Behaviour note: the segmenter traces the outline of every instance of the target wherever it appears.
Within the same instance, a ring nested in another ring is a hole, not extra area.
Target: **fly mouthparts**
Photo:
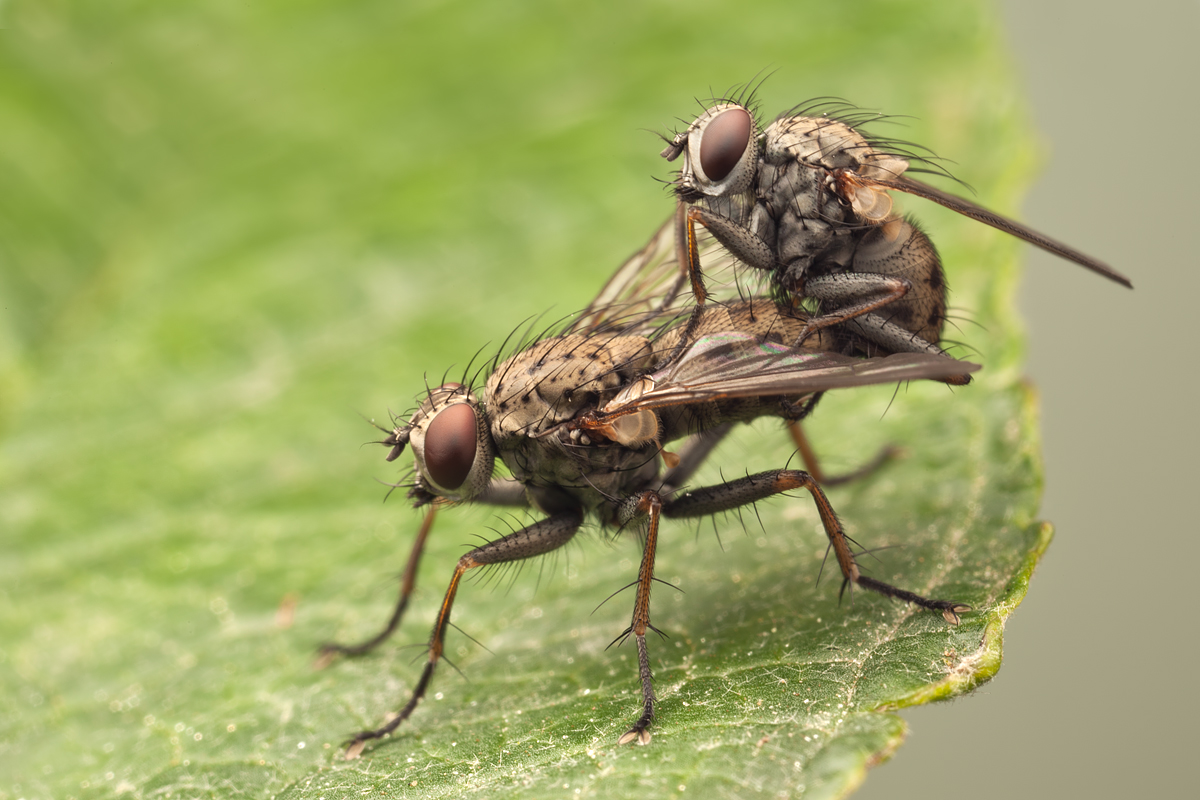
[[[685,146],[686,139],[682,141],[677,138],[669,143],[659,155],[664,158],[669,162],[676,160],[683,151]]]
[[[414,486],[407,492],[407,497],[413,501],[413,507],[418,508],[432,504],[438,504],[446,500],[432,493],[423,487],[419,486]]]
[[[397,428],[393,430],[392,434],[379,443],[392,448],[386,457],[386,461],[392,462],[402,454],[409,440],[410,432],[410,428]]]

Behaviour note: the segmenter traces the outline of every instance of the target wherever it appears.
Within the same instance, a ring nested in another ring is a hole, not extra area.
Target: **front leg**
[[[699,274],[700,262],[695,232],[695,224],[700,223],[737,259],[752,267],[773,272],[779,264],[775,253],[770,244],[750,229],[728,217],[700,206],[689,206],[685,216],[687,229],[688,261],[689,272],[694,276]]]
[[[668,517],[700,517],[734,509],[780,493],[803,487],[812,495],[844,578],[843,589],[849,583],[941,613],[948,623],[958,625],[960,613],[970,610],[970,606],[950,601],[927,598],[861,574],[840,522],[830,503],[818,484],[808,473],[797,470],[780,469],[761,473],[723,484],[706,487],[687,492],[665,502],[662,507],[662,514]]]
[[[394,730],[411,715],[425,694],[437,665],[444,653],[446,631],[450,624],[451,611],[461,578],[467,570],[477,567],[518,561],[547,553],[564,545],[574,536],[583,521],[582,511],[574,510],[557,514],[468,552],[459,559],[441,606],[430,638],[428,659],[419,680],[408,701],[397,715],[379,728],[358,733],[347,744],[346,759],[354,759],[360,754],[367,741],[385,736]]]
[[[431,531],[438,506],[431,503],[412,547],[402,576],[400,592],[392,613],[388,621],[380,632],[368,639],[353,645],[345,645],[334,642],[326,642],[320,645],[316,665],[318,669],[326,667],[336,656],[358,656],[369,652],[390,637],[401,623],[410,598],[415,589],[419,565],[427,539]],[[493,505],[514,506],[527,505],[523,485],[511,479],[494,479],[475,502]]]
[[[751,266],[773,272],[778,262],[769,244],[751,230],[724,215],[679,201],[675,217],[677,261],[686,266],[695,304],[679,344],[667,360],[673,360],[681,354],[686,343],[692,341],[709,296],[702,275],[699,247],[695,227],[697,222],[705,226],[718,242],[736,258]]]
[[[410,552],[402,578],[399,596],[393,612],[385,626],[379,633],[368,639],[353,645],[345,645],[334,642],[326,642],[320,645],[316,668],[325,668],[337,655],[356,656],[369,652],[390,637],[399,626],[416,585],[416,578],[421,557],[438,509],[436,505],[430,505]]]

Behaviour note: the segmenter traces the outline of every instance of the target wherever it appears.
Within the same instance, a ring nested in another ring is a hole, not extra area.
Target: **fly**
[[[840,104],[816,102],[787,111],[762,131],[747,105],[732,99],[713,104],[684,130],[673,137],[661,155],[670,161],[683,158],[674,184],[678,211],[663,227],[674,231],[678,262],[687,266],[697,306],[704,306],[708,296],[702,273],[702,244],[697,229],[698,224],[737,261],[768,273],[773,293],[792,302],[810,297],[817,305],[800,338],[827,327],[839,325],[848,353],[915,352],[937,353],[946,317],[946,281],[934,244],[913,219],[894,214],[889,190],[917,195],[1024,240],[1132,289],[1130,280],[1106,264],[1016,222],[905,174],[913,161],[930,163],[902,143],[865,136],[853,126],[876,118]],[[959,376],[950,383],[966,383],[966,376]]]
[[[356,734],[348,744],[347,757],[357,756],[368,741],[388,735],[411,716],[426,693],[443,654],[454,601],[463,576],[471,569],[537,557],[566,545],[589,517],[604,527],[637,526],[646,533],[630,624],[615,641],[634,638],[643,698],[639,716],[618,742],[648,744],[655,702],[646,632],[651,629],[650,597],[661,518],[698,518],[740,507],[793,489],[806,488],[814,500],[846,585],[851,584],[938,612],[954,625],[968,606],[954,601],[925,597],[861,574],[838,518],[816,479],[802,470],[778,469],[711,486],[679,491],[733,424],[767,415],[797,421],[811,411],[820,393],[830,389],[920,379],[942,380],[974,371],[979,366],[933,353],[906,353],[864,360],[836,352],[836,341],[819,330],[798,346],[792,345],[809,322],[804,312],[768,299],[754,299],[688,312],[684,275],[656,237],[615,275],[597,299],[563,334],[531,343],[493,368],[481,391],[457,382],[432,389],[406,424],[398,424],[384,440],[391,461],[411,446],[416,462],[410,496],[416,506],[430,508],[410,555],[398,603],[384,631],[358,646],[325,645],[325,655],[363,653],[386,639],[399,625],[414,586],[416,568],[437,507],[460,503],[528,506],[544,518],[464,554],[456,564],[432,629],[425,667],[406,704],[385,725]],[[497,458],[507,465],[511,478],[492,477]],[[676,454],[663,447],[684,439]]]

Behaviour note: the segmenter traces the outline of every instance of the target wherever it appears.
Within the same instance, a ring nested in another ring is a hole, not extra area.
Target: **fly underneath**
[[[564,334],[535,342],[493,368],[481,393],[455,382],[432,389],[411,418],[384,438],[391,461],[409,446],[415,457],[415,479],[409,497],[430,510],[413,546],[395,610],[383,632],[358,646],[325,645],[325,656],[365,653],[388,637],[400,623],[414,587],[417,567],[437,508],[450,502],[529,507],[544,518],[462,555],[455,566],[430,637],[426,665],[405,706],[382,726],[356,734],[349,744],[347,757],[358,756],[366,742],[388,735],[411,716],[426,693],[443,654],[454,602],[463,576],[472,569],[537,557],[566,545],[589,517],[603,527],[638,526],[645,534],[631,620],[617,640],[635,640],[642,699],[639,716],[618,741],[649,743],[655,702],[646,632],[652,630],[650,596],[661,518],[702,518],[802,487],[811,495],[846,585],[854,585],[937,612],[954,625],[968,606],[957,601],[925,597],[862,574],[841,524],[822,488],[808,471],[779,468],[710,486],[680,490],[725,434],[738,423],[769,415],[796,422],[808,415],[826,390],[921,379],[943,380],[979,369],[976,365],[931,353],[907,353],[878,358],[855,358],[836,352],[834,339],[818,331],[799,346],[792,345],[809,321],[803,313],[768,299],[753,299],[679,316],[668,302],[645,303],[642,297],[624,304],[627,314],[593,304]],[[511,478],[492,477],[497,457],[508,467]],[[676,454],[662,448],[681,440]],[[605,290],[630,298],[610,284]]]

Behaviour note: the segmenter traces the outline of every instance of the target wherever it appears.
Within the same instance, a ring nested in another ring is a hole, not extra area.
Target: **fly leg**
[[[836,310],[810,319],[796,343],[799,344],[816,331],[879,309],[904,297],[913,286],[906,278],[890,274],[873,274],[865,271],[823,275],[801,280],[793,294],[811,297],[836,304]],[[786,271],[769,244],[751,230],[724,216],[693,205],[678,223],[686,229],[686,260],[694,291],[698,286],[703,293],[699,254],[694,224],[700,223],[737,259],[752,267],[781,274]],[[701,304],[708,294],[697,295],[697,302]]]
[[[676,262],[687,274],[693,294],[694,306],[679,342],[672,353],[667,356],[664,363],[672,362],[681,355],[687,344],[694,340],[696,330],[704,313],[708,296],[701,269],[699,250],[692,215],[698,210],[679,200],[676,207],[674,227],[675,235]]]
[[[693,341],[695,329],[701,318],[708,296],[701,269],[700,256],[695,227],[697,222],[707,227],[717,240],[736,258],[753,267],[773,271],[776,266],[776,259],[769,245],[749,229],[724,216],[681,201],[676,206],[675,222],[677,262],[687,271],[692,289],[695,305],[679,345],[671,360],[680,354],[685,342]]]
[[[695,224],[700,223],[737,259],[752,267],[773,272],[779,264],[770,245],[751,230],[724,216],[697,206],[688,206],[681,202],[677,214],[676,227],[685,234],[680,245],[685,251],[686,260],[679,261],[687,265],[694,292],[698,285],[703,293],[700,258],[695,229]],[[697,303],[702,305],[708,294],[696,295]]]
[[[802,274],[787,279],[796,281],[798,293],[822,301],[822,314],[810,319],[798,338],[799,342],[816,330],[834,324],[844,324],[845,330],[888,352],[945,354],[939,346],[946,313],[946,283],[939,256],[927,235],[910,219],[894,218],[869,230],[857,244],[847,272],[806,276]],[[965,385],[971,379],[966,374],[944,380],[950,385]],[[909,287],[900,296],[896,296],[898,281]]]
[[[822,302],[822,314],[810,317],[794,344],[799,345],[820,329],[853,322],[855,333],[891,352],[945,354],[937,345],[944,322],[946,290],[940,259],[931,241],[912,221],[896,217],[871,228],[855,246],[853,257],[845,271],[807,274],[812,267],[780,264],[770,244],[752,230],[721,214],[681,203],[677,211],[678,257],[687,266],[697,304],[687,332],[692,333],[708,294],[703,284],[695,224],[700,222],[729,253],[747,265],[774,273],[772,280],[776,287],[789,293],[795,301],[808,297]],[[967,374],[944,380],[950,385],[964,385],[971,380]]]
[[[821,300],[821,315],[810,319],[798,342],[821,328],[872,315],[881,321],[889,321],[903,331],[903,341],[881,339],[883,331],[874,336],[864,331],[866,338],[895,352],[942,352],[936,346],[944,321],[946,286],[939,257],[930,239],[910,220],[897,217],[867,229],[855,243],[851,257],[839,270],[818,269],[815,274],[806,269],[787,271],[784,281],[795,293]],[[885,306],[889,306],[886,314],[874,315]]]
[[[821,486],[837,486],[866,477],[900,455],[903,450],[893,445],[884,446],[870,461],[851,472],[837,475],[826,475],[821,468],[819,459],[803,431],[799,422],[810,414],[823,393],[816,393],[797,405],[784,401],[783,415],[787,423],[788,430],[807,470]],[[681,462],[663,476],[663,486],[659,493],[665,496],[672,494],[688,480],[733,427],[735,423],[725,423],[694,436],[678,453]]]
[[[630,625],[614,642],[623,641],[633,634],[637,646],[639,671],[642,688],[643,712],[631,729],[618,738],[618,744],[626,744],[635,741],[643,745],[648,744],[651,738],[648,728],[653,720],[655,698],[652,673],[645,636],[647,629],[660,633],[650,622],[650,611],[649,607],[657,543],[660,514],[663,506],[663,499],[656,491],[646,491],[627,498],[620,503],[617,510],[617,519],[622,525],[642,516],[648,516],[649,520],[642,561],[639,570],[634,609]]]
[[[970,606],[945,600],[930,599],[861,574],[840,522],[824,493],[812,476],[803,471],[783,469],[760,473],[726,483],[686,492],[663,503],[662,514],[670,518],[706,516],[756,502],[776,494],[799,488],[808,490],[814,501],[844,578],[842,590],[851,583],[887,596],[909,602],[924,608],[940,612],[949,624],[959,624],[959,613],[970,610]]]
[[[869,313],[846,322],[846,328],[858,334],[889,352],[904,352],[929,353],[937,355],[946,355],[942,349],[902,326],[897,324],[880,314]],[[944,383],[954,386],[968,385],[971,380],[970,374],[941,379]]]
[[[822,301],[822,309],[829,306],[832,310],[810,318],[795,343],[800,344],[816,331],[870,314],[904,297],[912,289],[912,283],[905,278],[871,273],[844,272],[813,277],[804,280],[798,294]],[[941,355],[940,347],[921,341],[936,353]],[[925,349],[900,348],[904,351],[929,352]],[[909,339],[918,338],[906,331]]]
[[[583,511],[573,510],[554,515],[473,550],[462,556],[459,560],[440,608],[430,638],[428,659],[419,680],[408,701],[398,714],[378,729],[359,732],[347,744],[346,759],[356,758],[369,740],[381,738],[394,730],[411,715],[425,694],[437,665],[444,653],[446,631],[450,624],[451,611],[461,578],[467,570],[477,567],[521,560],[545,554],[562,546],[575,535],[582,523]]]
[[[821,467],[816,453],[799,423],[810,414],[824,393],[820,392],[810,396],[800,403],[793,403],[785,399],[782,401],[783,411],[782,415],[807,471],[818,484],[827,487],[841,485],[868,476],[890,461],[898,457],[901,451],[895,445],[886,445],[869,462],[850,472],[838,475],[827,475]]]
[[[851,472],[835,475],[826,475],[822,469],[818,458],[799,422],[789,420],[787,424],[788,430],[799,452],[807,471],[818,484],[827,487],[843,485],[871,475],[883,466],[900,455],[901,449],[893,445],[886,445],[869,461]]]
[[[697,304],[693,321],[708,297],[702,276],[695,224],[700,223],[737,259],[752,267],[777,273],[773,280],[796,284],[789,291],[795,298],[812,297],[831,310],[810,318],[796,340],[797,346],[818,330],[870,316],[875,317],[860,330],[866,338],[895,352],[927,352],[943,354],[941,349],[912,332],[873,313],[902,299],[913,290],[913,282],[903,274],[911,272],[927,277],[927,283],[914,306],[931,306],[931,312],[939,315],[932,334],[936,340],[940,335],[941,311],[944,305],[944,289],[938,257],[927,237],[909,221],[896,219],[871,231],[857,247],[851,271],[805,277],[803,272],[793,278],[777,259],[769,244],[751,230],[726,217],[697,206],[686,207],[681,203],[677,212],[680,263],[686,263]]]
[[[389,638],[399,626],[416,585],[417,572],[424,548],[435,518],[437,506],[431,504],[412,547],[402,576],[399,596],[391,616],[383,629],[373,637],[353,645],[344,645],[333,642],[327,642],[320,645],[316,664],[317,668],[325,668],[337,655],[356,656],[367,653]],[[495,505],[525,505],[524,487],[515,481],[494,479],[477,501]]]
[[[876,313],[884,306],[897,300],[908,292],[907,288],[899,294],[892,293],[897,280],[911,287],[909,280],[879,275],[856,273],[839,273],[834,275],[816,277],[804,282],[803,294],[834,306],[835,310],[810,318],[794,344],[799,345],[809,336],[818,330],[834,325],[844,324],[846,328],[889,353],[906,352],[946,355],[939,346],[894,320],[901,315],[911,315],[912,309],[902,305],[893,307],[884,313]],[[952,385],[965,385],[970,382],[969,374],[944,379],[945,383]],[[864,294],[874,298],[839,306]],[[940,316],[936,326],[927,327],[921,332],[940,331]]]
[[[410,553],[402,578],[399,598],[391,616],[384,629],[371,638],[354,645],[343,645],[333,642],[327,642],[320,645],[317,663],[318,668],[324,667],[338,655],[355,656],[365,654],[389,638],[398,627],[401,621],[412,593],[415,588],[417,571],[424,547],[436,516],[437,506],[431,505],[426,514]]]

